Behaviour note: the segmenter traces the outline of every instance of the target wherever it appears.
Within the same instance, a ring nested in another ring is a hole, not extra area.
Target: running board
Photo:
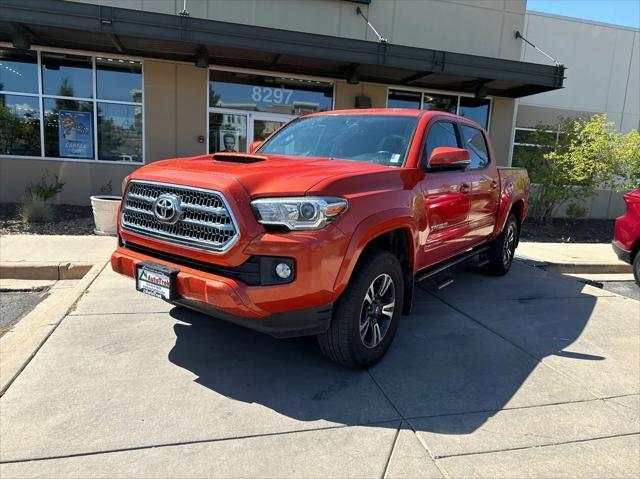
[[[434,266],[423,272],[418,272],[414,281],[419,282],[445,271],[453,266],[470,259],[489,250],[489,246],[483,246],[462,254],[454,258]]]

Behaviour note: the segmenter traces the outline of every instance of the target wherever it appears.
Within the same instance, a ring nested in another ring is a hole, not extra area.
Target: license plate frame
[[[149,261],[144,261],[136,264],[136,290],[158,298],[170,301],[178,298],[177,289],[177,277],[179,270],[171,267]]]

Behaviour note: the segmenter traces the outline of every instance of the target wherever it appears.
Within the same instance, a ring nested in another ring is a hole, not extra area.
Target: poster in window
[[[80,112],[76,111],[60,110],[58,119],[59,139],[59,153],[60,157],[82,158],[93,158],[93,147],[92,116],[90,112]]]
[[[240,142],[239,133],[237,130],[220,130],[220,143],[218,151],[223,152],[239,152],[238,147]]]

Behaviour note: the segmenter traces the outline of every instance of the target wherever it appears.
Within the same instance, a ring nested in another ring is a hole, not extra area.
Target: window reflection
[[[442,111],[452,113],[456,113],[457,107],[457,103],[458,97],[456,96],[435,94],[425,93],[423,97],[423,109],[427,110],[438,111]]]
[[[141,161],[142,157],[142,106],[105,103],[98,103],[98,154],[100,160],[136,162]]]
[[[468,97],[461,97],[460,104],[459,115],[470,119],[478,123],[486,129],[488,127],[490,99],[480,99]]]
[[[104,100],[138,102],[142,102],[142,66],[140,62],[126,60],[98,57],[96,60],[96,70],[97,98]]]
[[[0,49],[0,91],[5,91],[29,93],[38,93],[37,65],[37,56],[36,52],[10,49]]]
[[[72,97],[89,98],[93,98],[92,65],[91,57],[64,54],[42,53],[42,62],[43,94],[50,95]]]
[[[40,156],[40,126],[38,98],[34,97],[1,94],[0,99],[0,154],[31,156]]]
[[[421,93],[417,92],[404,91],[396,90],[389,90],[388,103],[388,108],[398,108],[419,109],[421,100]]]

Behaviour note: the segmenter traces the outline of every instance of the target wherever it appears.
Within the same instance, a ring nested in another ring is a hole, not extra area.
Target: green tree
[[[541,218],[550,219],[557,208],[571,200],[579,202],[593,197],[598,189],[608,188],[619,189],[627,185],[635,164],[636,178],[638,170],[638,143],[637,132],[623,135],[615,131],[613,122],[608,122],[605,115],[595,115],[590,118],[561,119],[557,127],[540,125],[527,137],[527,142],[535,146],[520,148],[514,156],[514,165],[527,167],[532,183],[539,185],[534,190],[532,197],[532,215]]]

